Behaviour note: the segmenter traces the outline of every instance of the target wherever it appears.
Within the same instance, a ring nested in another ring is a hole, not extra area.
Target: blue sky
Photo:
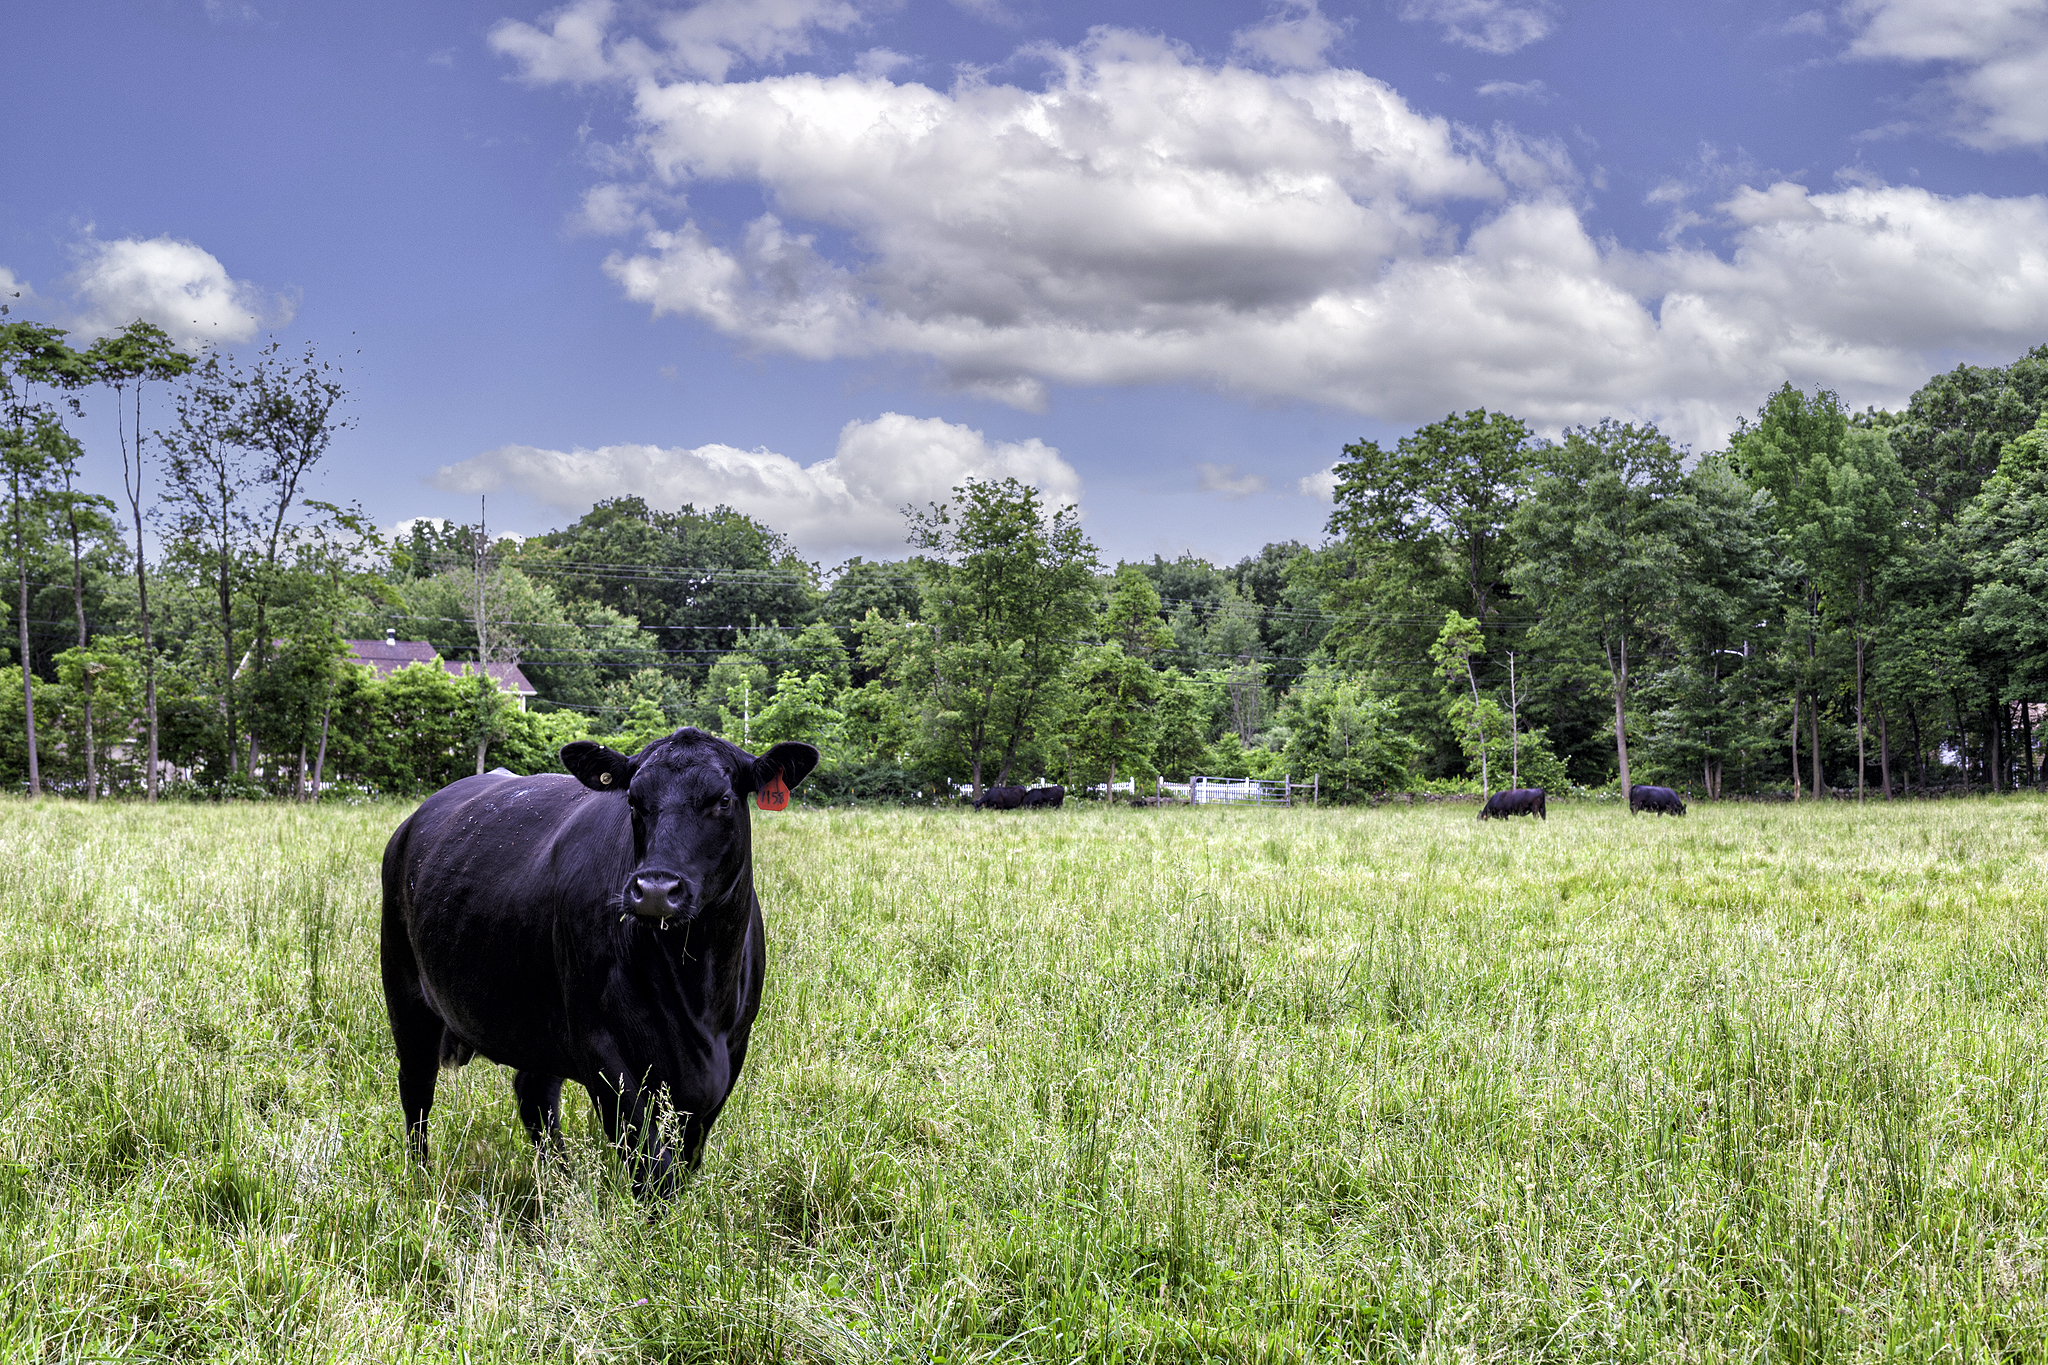
[[[1433,0],[1227,5],[830,0],[322,5],[302,0],[83,0],[9,16],[10,116],[0,127],[0,269],[20,311],[90,336],[138,315],[236,351],[310,341],[348,367],[358,425],[339,443],[321,493],[360,501],[386,526],[420,514],[470,519],[488,492],[495,526],[526,533],[565,523],[597,496],[636,491],[663,505],[728,501],[790,533],[812,558],[901,553],[896,512],[972,475],[1016,474],[1082,504],[1090,531],[1112,557],[1191,551],[1228,561],[1271,539],[1321,535],[1320,476],[1348,439],[1390,438],[1455,408],[1505,408],[1546,430],[1611,414],[1652,421],[1706,449],[1780,381],[1832,387],[1852,403],[1898,404],[1929,373],[1962,360],[1999,362],[2048,339],[2048,11],[2036,0],[1917,0],[1652,6],[1549,0]],[[98,482],[114,488],[106,403],[83,424]]]

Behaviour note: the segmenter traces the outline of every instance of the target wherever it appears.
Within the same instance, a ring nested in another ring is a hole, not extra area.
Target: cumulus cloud
[[[1342,25],[1321,14],[1316,0],[1284,0],[1262,23],[1239,30],[1233,36],[1233,50],[1240,55],[1283,70],[1314,70],[1327,64],[1326,52],[1342,35]]]
[[[165,236],[151,239],[87,240],[78,250],[78,265],[68,281],[79,307],[67,324],[85,337],[108,335],[140,318],[162,327],[178,345],[190,347],[246,342],[265,326],[283,325],[294,312],[288,300],[273,297],[248,282],[232,279],[220,260],[194,243]]]
[[[981,431],[947,421],[888,412],[869,422],[851,421],[841,430],[834,455],[806,466],[781,453],[712,444],[691,448],[630,444],[566,451],[509,445],[439,469],[432,482],[442,490],[470,494],[514,491],[571,515],[599,500],[632,492],[662,507],[728,505],[784,531],[809,555],[835,559],[854,554],[901,556],[904,544],[903,508],[947,499],[952,488],[971,479],[1015,478],[1038,487],[1049,502],[1079,504],[1082,480],[1057,450],[1035,438],[1020,442],[990,442]]]
[[[1399,13],[1406,21],[1432,23],[1440,27],[1444,40],[1491,54],[1506,55],[1541,40],[1555,29],[1559,8],[1548,0],[1406,0]]]
[[[1847,51],[1851,57],[1937,67],[1940,71],[1932,89],[1948,131],[1964,143],[1986,149],[2048,145],[2048,5],[2039,0],[1852,0],[1843,14],[1856,31]]]
[[[494,50],[518,62],[523,78],[534,83],[590,84],[613,79],[646,79],[667,76],[695,76],[721,82],[735,66],[767,64],[810,53],[815,32],[845,33],[862,23],[861,10],[844,0],[702,0],[690,6],[657,12],[651,41],[634,34],[613,34],[618,12],[615,0],[577,0],[545,16],[539,25],[506,19],[492,29],[488,41]]]
[[[1234,465],[1200,462],[1196,466],[1199,491],[1219,493],[1230,499],[1235,500],[1265,492],[1268,487],[1267,479],[1255,473],[1241,474]]]
[[[1298,494],[1329,503],[1334,503],[1334,495],[1338,482],[1335,463],[1322,470],[1296,480],[1296,490]]]
[[[643,80],[632,85],[638,174],[617,225],[653,220],[604,264],[624,294],[657,314],[697,319],[754,350],[821,359],[897,354],[925,358],[956,388],[1029,410],[1044,406],[1050,386],[1193,382],[1260,398],[1307,399],[1397,422],[1485,404],[1551,427],[1613,415],[1662,420],[1677,438],[1710,444],[1778,382],[1827,383],[1853,402],[1897,402],[1927,370],[1960,354],[2006,357],[2048,335],[2048,199],[1937,195],[1856,177],[1828,192],[1705,175],[1657,192],[1688,225],[1711,226],[1719,251],[1671,238],[1661,250],[1628,251],[1589,232],[1577,201],[1580,179],[1562,146],[1424,116],[1387,86],[1353,70],[1273,71],[1204,64],[1160,38],[1100,29],[1078,48],[1048,51],[1055,73],[1041,89],[966,80],[945,91],[879,77],[782,75],[741,83]],[[676,207],[689,186],[710,179],[758,186],[770,210],[736,231],[710,229]]]

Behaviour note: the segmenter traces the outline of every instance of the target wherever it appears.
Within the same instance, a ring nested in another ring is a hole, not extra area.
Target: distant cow
[[[1064,797],[1064,787],[1059,785],[1029,788],[1026,792],[1022,803],[1025,808],[1061,808]]]
[[[1659,814],[1682,815],[1686,814],[1686,806],[1676,792],[1669,788],[1659,786],[1631,785],[1629,800],[1632,814],[1645,811]]]
[[[1478,819],[1497,818],[1533,814],[1547,821],[1545,789],[1540,788],[1527,789],[1508,789],[1495,793],[1487,800],[1479,814]]]
[[[1024,805],[1027,799],[1027,790],[1021,786],[1008,785],[988,787],[975,803],[975,809],[1014,810]]]
[[[424,1162],[438,1067],[480,1055],[515,1069],[512,1087],[530,1137],[559,1140],[559,1101],[564,1078],[587,1089],[612,1141],[631,1156],[636,1191],[667,1189],[675,1162],[665,1133],[649,1120],[658,1101],[677,1116],[682,1159],[693,1165],[740,1072],[763,990],[765,929],[754,887],[747,797],[777,779],[795,788],[819,759],[809,744],[780,743],[758,758],[718,737],[685,727],[629,756],[583,740],[561,750],[571,776],[486,774],[463,779],[430,796],[393,834],[383,858],[382,977],[397,1054],[400,1101],[412,1151]]]

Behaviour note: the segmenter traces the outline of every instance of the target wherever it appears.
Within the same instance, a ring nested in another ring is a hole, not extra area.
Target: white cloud
[[[432,482],[442,490],[476,495],[510,489],[568,514],[580,513],[598,500],[632,492],[664,507],[729,505],[786,533],[808,554],[834,560],[854,553],[899,556],[904,552],[904,508],[949,498],[952,487],[972,479],[1014,478],[1038,487],[1049,502],[1079,504],[1081,478],[1056,449],[1035,438],[1021,442],[990,442],[982,432],[963,425],[887,412],[870,422],[851,421],[841,430],[834,455],[804,467],[784,454],[712,444],[691,448],[631,444],[568,452],[510,445],[440,469]]]
[[[15,312],[34,306],[37,296],[31,285],[4,266],[0,266],[0,302]]]
[[[722,81],[736,65],[765,64],[811,53],[814,32],[845,33],[863,22],[859,7],[844,0],[703,0],[683,8],[659,11],[652,24],[653,42],[631,34],[614,36],[611,29],[619,14],[615,0],[578,0],[544,17],[545,27],[507,19],[493,28],[487,41],[494,50],[519,62],[523,78],[534,83],[590,84],[612,79],[636,80],[679,75]]]
[[[1442,30],[1444,40],[1498,56],[1511,53],[1543,39],[1555,29],[1559,9],[1549,0],[1405,0],[1399,16],[1406,21],[1436,23]]]
[[[254,285],[231,278],[219,260],[194,243],[167,237],[102,241],[90,237],[78,251],[79,263],[69,282],[79,306],[67,325],[87,337],[108,335],[140,318],[162,327],[181,346],[233,345],[251,339],[261,328],[286,323],[294,311],[288,301],[272,297]]]
[[[1477,86],[1476,93],[1484,97],[1524,97],[1547,103],[1551,95],[1546,83],[1539,79],[1526,82],[1492,81]]]
[[[1216,492],[1234,500],[1265,492],[1269,481],[1256,473],[1242,474],[1232,465],[1201,462],[1195,466],[1198,476],[1198,489],[1205,492]]]
[[[1327,468],[1296,480],[1296,491],[1301,495],[1334,504],[1334,495],[1338,482],[1335,463]]]
[[[1933,87],[1947,131],[1966,144],[1986,149],[2048,145],[2048,5],[2041,0],[1851,0],[1843,14],[1856,30],[1847,52],[1854,58],[1938,65],[1942,70]]]
[[[856,59],[854,69],[857,74],[866,77],[887,77],[899,69],[917,66],[917,59],[885,47],[877,47],[861,52]]]
[[[1327,65],[1326,51],[1342,36],[1343,26],[1321,14],[1316,0],[1281,0],[1264,22],[1233,33],[1233,50],[1238,54],[1282,70],[1314,70]]]
[[[1854,177],[1826,194],[1757,178],[1706,148],[1697,177],[1652,192],[1675,216],[1665,248],[1633,252],[1592,236],[1576,201],[1582,181],[1563,148],[1500,128],[1484,133],[1420,114],[1383,83],[1347,69],[1276,73],[1204,65],[1160,38],[1098,29],[1080,48],[1047,51],[1056,74],[1039,90],[967,80],[946,91],[878,78],[784,75],[744,83],[640,82],[634,89],[638,175],[626,200],[657,219],[604,265],[625,294],[655,312],[697,319],[749,348],[820,360],[892,354],[926,358],[958,389],[1027,409],[1044,407],[1051,386],[1193,383],[1261,398],[1309,400],[1401,422],[1485,404],[1551,427],[1613,415],[1661,420],[1679,439],[1711,444],[1780,381],[1829,384],[1854,403],[1899,401],[1930,369],[1961,357],[2006,358],[2048,334],[2048,199],[1943,196]],[[703,179],[758,186],[771,209],[735,233],[715,232],[665,205]],[[1723,254],[1677,240],[1702,223],[1715,228]]]

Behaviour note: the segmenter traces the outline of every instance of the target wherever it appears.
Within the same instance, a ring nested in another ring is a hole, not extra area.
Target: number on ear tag
[[[764,811],[783,811],[789,806],[790,792],[781,774],[778,770],[768,783],[757,792],[757,806]]]

